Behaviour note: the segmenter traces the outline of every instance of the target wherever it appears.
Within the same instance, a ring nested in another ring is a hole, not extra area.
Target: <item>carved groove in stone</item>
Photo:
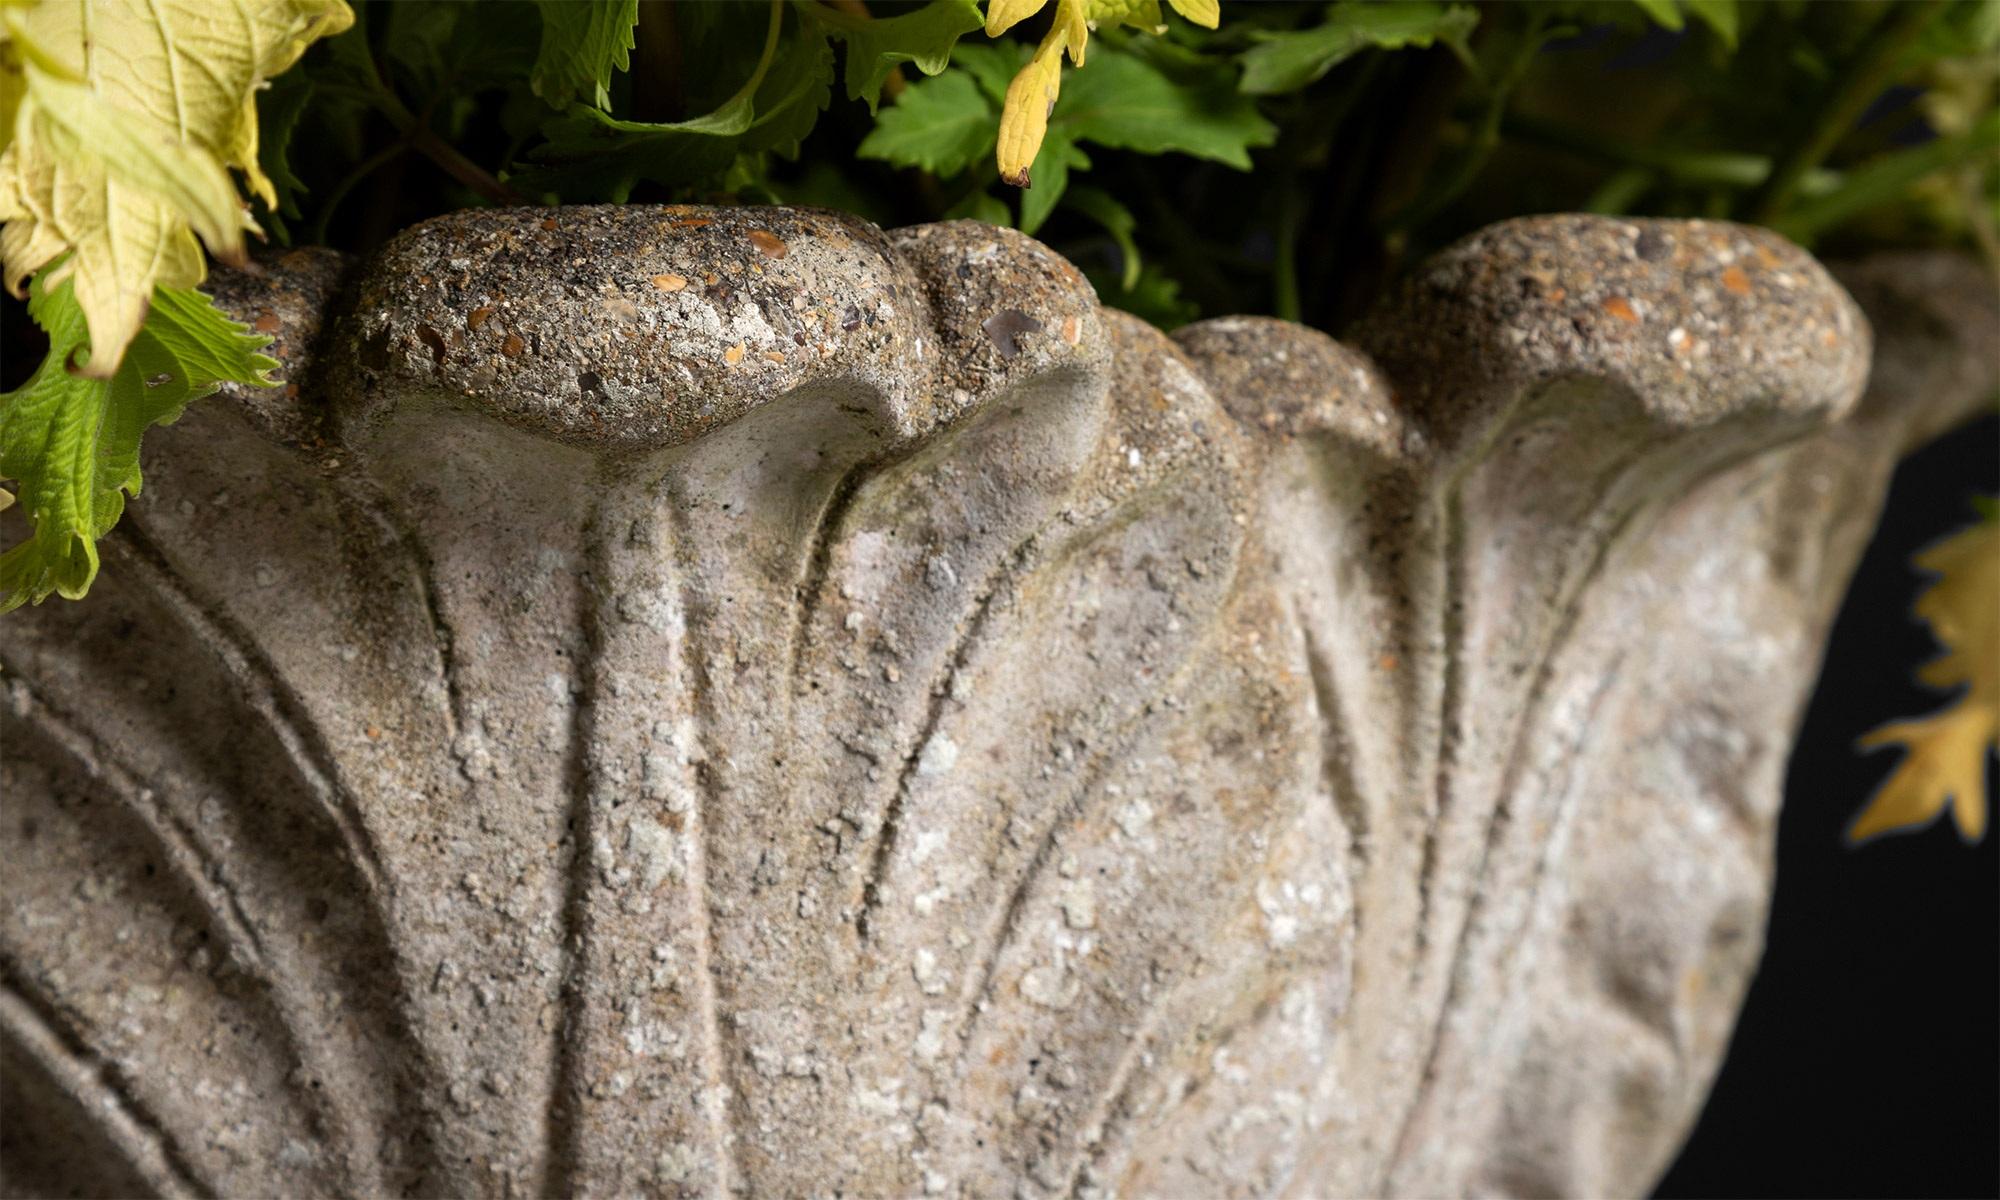
[[[292,388],[208,400],[149,441],[148,472],[87,604],[43,606],[0,625],[6,687],[0,989],[3,1194],[1246,1195],[1625,1194],[1646,1189],[1696,1115],[1757,956],[1784,755],[1821,643],[1898,454],[1991,394],[1994,300],[1970,266],[1937,257],[1871,260],[1844,277],[1878,326],[1877,345],[1848,292],[1775,236],[1729,225],[1542,217],[1491,228],[1425,265],[1344,344],[1274,320],[1209,320],[1169,338],[1099,306],[1071,266],[1019,235],[965,222],[888,233],[820,211],[617,208],[465,213],[414,228],[367,264],[307,251],[219,283],[226,308],[275,321]]]

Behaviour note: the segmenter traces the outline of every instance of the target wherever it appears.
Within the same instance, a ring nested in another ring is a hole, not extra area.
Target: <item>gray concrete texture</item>
[[[1099,304],[1073,266],[1021,234],[966,221],[889,232],[821,210],[620,207],[463,212],[414,227],[366,262],[306,249],[213,281],[225,308],[275,336],[287,387],[225,392],[148,438],[146,472],[91,596],[5,619],[0,1028],[5,1195],[1021,1197],[1636,1195],[1651,1186],[1697,1115],[1760,950],[1783,768],[1826,632],[1899,454],[1991,397],[2000,315],[1977,267],[1938,255],[1870,259],[1840,283],[1772,233],[1726,224],[1544,216],[1491,227],[1424,264],[1343,343],[1277,320],[1226,317],[1166,335]]]

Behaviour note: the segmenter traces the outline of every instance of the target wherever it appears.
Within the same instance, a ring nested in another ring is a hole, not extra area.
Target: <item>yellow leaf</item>
[[[1125,25],[1158,33],[1166,31],[1157,0],[1087,0],[1085,14],[1091,29]]]
[[[1090,29],[1084,7],[1084,0],[1057,0],[1054,22],[1048,35],[1049,39],[1058,39],[1066,46],[1070,59],[1079,67],[1084,64],[1086,47]]]
[[[1157,0],[1057,0],[1053,22],[1031,61],[1012,79],[1006,95],[995,152],[1001,179],[1022,188],[1030,187],[1029,165],[1034,161],[1046,135],[1049,117],[1059,93],[1063,52],[1079,67],[1084,66],[1089,32],[1101,24],[1134,26],[1164,33]],[[986,32],[994,37],[1045,7],[1046,0],[988,0]],[[1214,29],[1219,20],[1218,0],[1170,0],[1176,10],[1192,21]]]
[[[1172,8],[1184,18],[1197,25],[1205,28],[1214,29],[1218,27],[1220,17],[1219,0],[1167,0]]]
[[[1043,7],[1045,0],[988,0],[985,31],[989,37],[997,37],[1009,28],[1037,12]]]
[[[74,278],[93,348],[85,373],[108,378],[143,321],[154,286],[189,287],[201,281],[205,268],[195,234],[219,257],[241,258],[245,231],[255,231],[228,172],[241,169],[254,193],[273,201],[271,185],[257,168],[254,95],[265,79],[290,67],[314,39],[347,29],[354,19],[344,0],[49,0],[33,6],[4,8],[4,53],[0,53],[0,103],[18,103],[0,164],[0,249],[6,285],[18,295],[25,278],[61,257],[58,275]]]
[[[1012,185],[1026,188],[1032,184],[1027,167],[1034,161],[1047,130],[1048,118],[1059,94],[1062,57],[1061,43],[1052,32],[1034,57],[1012,80],[1007,91],[997,142],[997,161],[1001,178]]]
[[[0,31],[0,153],[12,142],[16,115],[26,92],[25,71],[16,48]]]
[[[1934,688],[1965,686],[1965,694],[1952,706],[1934,716],[1886,725],[1863,738],[1863,745],[1904,744],[1906,756],[1847,832],[1851,842],[1888,831],[1928,824],[1950,804],[1957,828],[1968,841],[1983,837],[1987,818],[1986,758],[2000,738],[2000,520],[1990,520],[1955,535],[1915,559],[1917,565],[1940,576],[1918,600],[1914,611],[1930,624],[1945,653],[1922,669],[1919,677]]]
[[[1005,99],[996,145],[996,158],[1001,179],[1020,188],[1032,186],[1028,168],[1037,155],[1047,130],[1048,120],[1059,94],[1064,50],[1079,67],[1083,64],[1089,29],[1082,0],[1057,0],[1053,23],[1030,62],[1011,80]],[[989,0],[989,33],[994,11],[1004,11],[1010,24],[1040,7],[1043,0]],[[1025,2],[1028,12],[1019,12]]]

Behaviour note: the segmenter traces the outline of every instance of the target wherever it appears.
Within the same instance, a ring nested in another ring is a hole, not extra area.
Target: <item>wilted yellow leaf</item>
[[[271,186],[257,167],[254,95],[265,79],[290,67],[314,39],[344,30],[354,19],[344,0],[49,0],[33,6],[0,6],[0,106],[16,105],[0,167],[0,253],[6,286],[19,296],[24,279],[60,258],[51,285],[72,277],[93,345],[85,373],[108,379],[143,322],[154,286],[192,287],[206,272],[196,235],[218,256],[235,260],[243,255],[243,233],[255,230],[228,172],[241,169],[254,193],[273,201]]]
[[[1157,33],[1165,30],[1158,0],[1086,0],[1085,16],[1090,29],[1108,26],[1128,25]]]
[[[1953,536],[1915,559],[1917,565],[1940,576],[1918,601],[1914,611],[1928,623],[1946,652],[1918,673],[1923,682],[1939,688],[1965,686],[1965,694],[1952,706],[1934,716],[1886,725],[1863,738],[1863,745],[1904,744],[1909,752],[1848,831],[1851,842],[1932,821],[1949,805],[1960,834],[1972,841],[1984,835],[1988,811],[1985,786],[1987,753],[2000,737],[2000,520],[1991,519]]]
[[[1056,0],[1054,22],[1031,60],[1016,76],[1007,90],[996,150],[1000,178],[1018,187],[1030,187],[1029,166],[1037,156],[1046,133],[1049,116],[1059,95],[1063,53],[1079,67],[1084,66],[1089,32],[1100,26],[1131,25],[1157,33],[1164,30],[1157,0]],[[986,33],[995,36],[1044,8],[1048,0],[988,0]],[[1175,10],[1190,20],[1214,29],[1219,20],[1218,0],[1169,0]]]
[[[1019,72],[1009,85],[997,139],[997,160],[1001,179],[1016,186],[1027,187],[1031,184],[1028,168],[1036,156],[1047,130],[1048,118],[1058,96],[1061,73],[1062,51],[1058,42],[1046,42],[1028,65]]]
[[[1184,18],[1197,25],[1211,29],[1218,28],[1220,15],[1219,0],[1168,0],[1172,8]]]
[[[988,0],[985,31],[989,37],[997,37],[1009,28],[1040,10],[1047,0]]]

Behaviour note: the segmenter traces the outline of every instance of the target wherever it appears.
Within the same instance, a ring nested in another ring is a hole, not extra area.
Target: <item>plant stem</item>
[[[1851,59],[1834,86],[1831,95],[1804,137],[1782,157],[1748,207],[1751,221],[1772,224],[1793,199],[1807,173],[1820,164],[1892,80],[1906,50],[1946,6],[1946,0],[1904,0],[1890,6],[1858,53]]]
[[[527,205],[531,201],[464,156],[441,139],[426,125],[417,125],[408,136],[411,148],[423,155],[456,180],[493,203],[504,205]]]
[[[663,123],[677,122],[685,118],[683,50],[673,0],[642,0],[639,19],[636,26],[631,76],[633,87],[632,119]]]
[[[1337,272],[1352,272],[1357,258],[1364,257],[1363,240],[1370,236],[1365,222],[1356,215],[1371,199],[1362,190],[1363,181],[1374,182],[1394,169],[1386,166],[1381,173],[1369,169],[1382,128],[1380,122],[1356,122],[1350,119],[1365,98],[1377,98],[1383,94],[1382,82],[1400,74],[1389,53],[1377,50],[1365,54],[1340,87],[1324,104],[1314,104],[1300,124],[1316,133],[1299,161],[1310,168],[1323,168],[1337,156],[1347,167],[1333,174],[1332,186],[1313,188],[1309,194],[1309,208],[1301,222],[1306,238],[1308,260],[1300,286],[1302,316],[1305,295],[1313,296],[1313,324],[1324,325],[1328,311],[1339,309],[1338,299],[1330,301]]]
[[[1630,140],[1609,138],[1537,117],[1511,113],[1501,123],[1505,136],[1616,165],[1657,170],[1682,183],[1748,188],[1759,186],[1771,176],[1770,159],[1759,155],[1729,152],[1694,152],[1644,145]],[[1837,187],[1842,178],[1838,173],[1814,167],[1800,182],[1799,191],[1807,195],[1823,195]]]
[[[1298,322],[1303,320],[1297,266],[1299,230],[1304,208],[1304,200],[1295,181],[1288,179],[1283,182],[1279,198],[1273,269],[1273,314],[1284,320]]]
[[[1502,122],[1511,96],[1550,35],[1547,20],[1538,16],[1522,34],[1522,42],[1514,48],[1498,77],[1493,82],[1469,147],[1447,180],[1423,194],[1386,219],[1381,226],[1385,234],[1404,233],[1426,224],[1458,199],[1471,186],[1501,142]]]
[[[874,20],[864,0],[822,0],[831,8],[846,15],[864,20]],[[882,92],[892,101],[898,98],[908,84],[900,66],[892,66],[884,80]]]
[[[1887,203],[1921,178],[1965,163],[1982,154],[1990,156],[2000,147],[2000,111],[1992,112],[1967,131],[1954,137],[1935,139],[1927,143],[1884,156],[1851,173],[1842,187],[1812,202],[1795,207],[1774,223],[1775,228],[1795,240],[1805,241],[1861,211]]]
[[[454,179],[494,204],[525,205],[530,201],[439,138],[429,127],[427,121],[413,114],[382,79],[370,56],[368,64],[370,77],[369,99],[375,108],[403,134],[402,144],[425,156]]]
[[[394,158],[410,149],[407,139],[399,139],[359,163],[335,188],[320,206],[306,243],[310,245],[325,245],[331,218],[344,199],[360,182]]]
[[[750,78],[741,88],[719,107],[718,111],[733,104],[753,97],[763,81],[774,59],[780,29],[782,13],[782,0],[771,0],[769,21],[765,43],[757,65]]]
[[[1658,172],[1647,167],[1630,166],[1618,171],[1603,182],[1583,204],[1584,211],[1602,215],[1622,215],[1658,183]]]

